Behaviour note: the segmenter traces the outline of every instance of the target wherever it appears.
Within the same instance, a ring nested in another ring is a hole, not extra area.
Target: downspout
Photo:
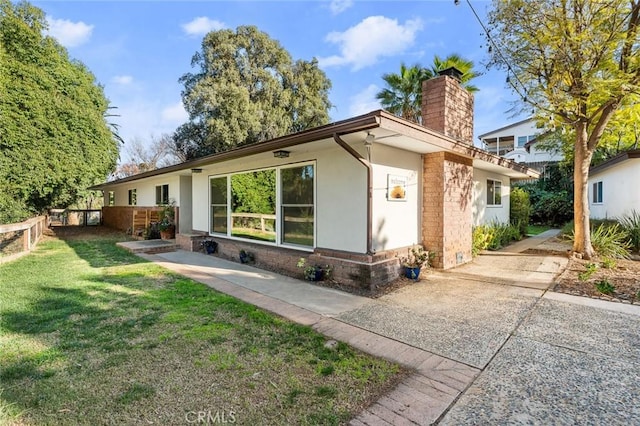
[[[336,132],[333,136],[334,141],[358,161],[366,167],[367,171],[367,254],[373,254],[372,245],[372,196],[373,188],[372,190],[373,173],[371,164],[369,160],[365,158],[343,140],[340,137]]]

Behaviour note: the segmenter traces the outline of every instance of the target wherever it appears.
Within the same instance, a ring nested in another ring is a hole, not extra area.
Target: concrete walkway
[[[430,272],[424,280],[377,299],[360,297],[202,254],[179,251],[142,256],[218,290],[297,322],[311,326],[319,332],[376,356],[385,358],[413,369],[412,375],[353,420],[352,425],[441,424],[544,424],[640,424],[640,343],[640,307],[551,293],[546,290],[566,259],[559,257],[518,255],[509,252],[481,256],[472,263],[450,272]]]

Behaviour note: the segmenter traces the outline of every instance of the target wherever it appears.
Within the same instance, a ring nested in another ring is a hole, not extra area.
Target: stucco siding
[[[386,146],[374,146],[372,150],[373,176],[373,217],[372,224],[373,250],[378,251],[387,250],[419,244],[421,240],[420,235],[421,231],[420,223],[422,196],[421,192],[422,170],[422,160],[419,154]],[[390,175],[406,179],[406,196],[404,200],[397,201],[388,197]]]
[[[640,189],[637,188],[640,181],[640,159],[631,159],[615,165],[599,173],[589,177],[589,200],[590,216],[597,219],[616,218],[631,212],[633,210],[640,212]],[[602,203],[593,203],[593,184],[597,182],[602,182]]]
[[[155,186],[169,184],[169,200],[175,201],[177,207],[181,207],[180,193],[181,191],[180,176],[176,175],[166,175],[148,179],[136,181],[115,186],[110,190],[115,192],[115,206],[128,206],[128,198],[129,190],[136,189],[137,206],[151,207],[156,205],[155,192]],[[109,205],[109,198],[108,196],[109,190],[104,192],[104,201],[105,205]]]
[[[501,223],[508,223],[510,210],[509,202],[510,186],[510,179],[505,176],[488,172],[478,169],[474,169],[473,184],[473,222],[474,226],[496,222]],[[501,181],[501,205],[487,205],[487,180]]]
[[[289,158],[275,159],[271,153],[258,155],[213,165],[208,167],[204,166],[201,174],[194,175],[192,180],[193,196],[193,230],[209,232],[209,177],[252,170],[291,165],[298,163],[315,162],[315,221],[316,247],[362,253],[366,253],[366,208],[367,204],[366,169],[362,164],[337,145],[318,150],[313,150],[313,143],[303,152],[291,152]]]

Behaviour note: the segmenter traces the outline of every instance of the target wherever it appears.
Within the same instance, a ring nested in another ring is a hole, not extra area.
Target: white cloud
[[[326,37],[326,41],[339,45],[341,54],[319,59],[320,67],[351,65],[351,69],[355,71],[374,64],[382,57],[389,56],[394,56],[402,53],[414,43],[417,32],[423,28],[423,23],[419,18],[408,20],[402,25],[396,20],[387,18],[383,16],[371,16],[343,32],[331,32]]]
[[[182,28],[185,33],[191,36],[199,36],[204,35],[211,31],[214,31],[223,29],[227,26],[222,22],[217,20],[213,20],[207,17],[198,17],[187,23],[182,25]]]
[[[112,78],[112,82],[119,85],[130,85],[133,81],[133,77],[129,75],[117,75],[119,76],[115,76]]]
[[[165,121],[181,124],[188,120],[188,114],[184,108],[182,101],[180,101],[172,105],[166,107],[162,110],[161,115],[162,119]]]
[[[381,108],[380,103],[376,98],[376,94],[381,90],[376,84],[371,84],[360,92],[351,97],[350,96],[349,112],[350,116],[354,116],[364,114]]]
[[[349,8],[353,6],[353,0],[331,0],[330,3],[329,7],[332,13],[335,15],[339,14],[343,12]]]
[[[48,32],[49,35],[57,39],[59,43],[68,48],[75,47],[85,43],[90,39],[94,26],[86,24],[81,21],[75,23],[69,20],[50,18],[52,17],[47,17],[49,27]]]

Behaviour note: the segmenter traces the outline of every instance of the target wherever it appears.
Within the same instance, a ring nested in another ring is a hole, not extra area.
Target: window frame
[[[108,206],[115,206],[115,191],[108,191],[107,198],[107,202]]]
[[[313,160],[296,163],[244,170],[235,172],[208,176],[208,180],[209,184],[208,188],[209,232],[210,236],[227,238],[228,239],[278,247],[287,247],[300,250],[312,252],[317,244],[317,162]],[[231,211],[232,207],[231,176],[236,175],[262,171],[265,170],[275,170],[276,176],[275,198],[276,196],[275,213],[276,216],[275,225],[276,234],[274,242],[260,240],[240,237],[231,235]],[[282,187],[281,170],[299,167],[303,167],[311,164],[313,168],[313,244],[309,246],[284,242],[283,239]],[[212,224],[211,179],[226,178],[227,194],[227,234],[211,232]]]
[[[502,199],[502,181],[495,179],[488,178],[486,183],[487,187],[487,195],[486,199],[487,207],[491,207],[498,208],[503,206]],[[496,203],[496,187],[499,188],[499,201],[500,202]],[[492,198],[490,203],[489,197],[490,193],[493,194]],[[489,190],[490,186],[492,189],[492,191]]]
[[[136,188],[132,188],[128,190],[128,205],[131,206],[137,206],[137,190]]]
[[[155,197],[156,205],[161,206],[170,204],[169,203],[169,184],[161,184],[155,186]],[[165,186],[166,188],[166,200],[164,199],[165,191]]]
[[[601,180],[599,181],[593,182],[592,187],[592,204],[599,204],[597,205],[603,204],[603,181]]]

